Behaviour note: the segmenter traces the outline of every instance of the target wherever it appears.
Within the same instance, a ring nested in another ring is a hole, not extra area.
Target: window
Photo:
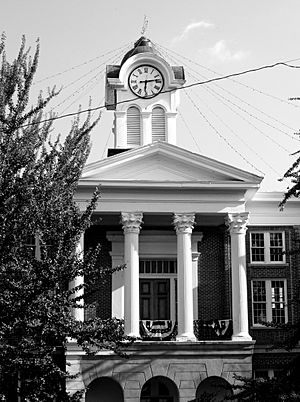
[[[269,369],[265,368],[267,369],[258,369],[254,370],[254,378],[262,378],[266,379],[271,378],[277,378],[281,375],[283,370],[281,369]]]
[[[141,320],[169,320],[176,321],[177,313],[177,263],[176,259],[158,259],[142,258],[139,262],[140,290],[140,314]]]
[[[286,280],[275,280],[252,280],[252,307],[253,325],[261,325],[261,322],[265,322],[286,323],[287,321],[286,285]]]
[[[141,137],[141,121],[140,112],[138,108],[133,106],[128,108],[127,113],[127,145],[140,145]]]
[[[152,142],[160,140],[161,141],[165,141],[165,124],[166,126],[165,117],[165,112],[163,108],[161,107],[154,107],[152,111]]]
[[[251,263],[260,264],[272,264],[285,263],[284,246],[284,232],[250,232]]]

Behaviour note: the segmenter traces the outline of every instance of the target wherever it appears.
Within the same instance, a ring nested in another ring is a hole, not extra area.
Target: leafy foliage
[[[257,402],[283,402],[300,401],[300,385],[299,381],[300,367],[300,358],[296,357],[289,365],[283,368],[283,373],[275,378],[264,378],[250,379],[239,377],[236,378],[241,381],[242,385],[235,387],[243,390],[236,395],[235,394],[234,400],[240,401]]]
[[[83,257],[76,248],[82,234],[90,225],[91,217],[99,196],[98,189],[82,214],[73,199],[81,173],[89,153],[89,134],[99,119],[90,122],[90,116],[81,124],[77,115],[63,144],[58,140],[51,143],[52,120],[43,120],[43,110],[57,93],[52,89],[45,98],[40,94],[35,106],[28,107],[31,86],[38,65],[39,43],[32,58],[25,48],[25,39],[23,38],[18,56],[11,64],[7,61],[5,53],[5,39],[3,35],[0,46],[1,67],[0,72],[0,361],[0,400],[13,401],[20,396],[25,401],[75,401],[78,395],[71,398],[66,394],[64,384],[66,378],[64,354],[68,337],[75,338],[86,350],[104,348],[118,351],[124,336],[122,322],[115,320],[79,322],[74,319],[71,313],[72,308],[82,308],[79,293],[83,285],[69,289],[68,284],[75,278],[84,274],[98,280],[110,274],[109,270],[99,268],[98,259],[100,246]]]
[[[279,205],[281,211],[284,207],[287,201],[293,196],[298,198],[300,195],[300,150],[296,152],[292,155],[298,155],[298,156],[296,160],[292,165],[285,173],[283,177],[284,178],[290,179],[293,184],[284,194],[284,196],[282,200]]]

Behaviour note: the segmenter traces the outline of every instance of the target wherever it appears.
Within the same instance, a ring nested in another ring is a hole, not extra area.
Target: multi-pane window
[[[286,280],[271,280],[252,280],[252,305],[253,325],[259,325],[263,322],[268,322],[283,323],[287,322],[287,313],[286,290]]]
[[[36,237],[34,236],[28,236],[25,243],[25,248],[26,246],[27,252],[32,256],[30,257],[34,257],[36,256],[37,246],[36,241]]]
[[[173,260],[140,260],[139,265],[139,272],[142,274],[176,274],[177,272],[177,261]]]
[[[272,264],[277,263],[285,263],[284,246],[284,232],[277,232],[254,232],[250,233],[251,262],[252,263],[268,263]]]
[[[42,242],[38,235],[35,236],[31,235],[26,238],[25,245],[26,249],[30,256],[35,258],[38,260],[44,260],[47,256],[48,258],[51,251],[51,245],[42,243]]]

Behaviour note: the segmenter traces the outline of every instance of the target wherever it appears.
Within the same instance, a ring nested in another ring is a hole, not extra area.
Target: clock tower
[[[114,123],[113,128],[115,149],[127,149],[149,144],[156,141],[164,141],[176,145],[176,121],[179,98],[178,88],[182,87],[185,82],[183,66],[172,66],[161,57],[152,42],[143,36],[135,42],[133,49],[126,53],[122,60],[120,65],[108,65],[106,75],[106,109],[114,111]]]

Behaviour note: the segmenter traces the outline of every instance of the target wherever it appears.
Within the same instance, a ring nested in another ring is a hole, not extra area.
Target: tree
[[[279,205],[279,206],[282,211],[287,201],[293,196],[298,198],[300,195],[300,150],[296,152],[292,155],[298,155],[298,156],[295,161],[292,165],[285,173],[283,177],[283,178],[290,179],[292,183],[293,183],[291,187],[287,189],[282,200]],[[299,251],[300,253],[300,248]]]
[[[83,256],[76,249],[80,236],[91,225],[91,217],[99,196],[97,189],[83,214],[74,201],[79,178],[89,153],[89,134],[99,119],[91,122],[89,115],[82,124],[77,114],[64,143],[59,140],[51,141],[50,136],[53,126],[53,116],[45,120],[42,112],[57,92],[51,89],[45,98],[40,94],[34,107],[28,107],[31,87],[38,63],[39,43],[32,58],[23,38],[17,58],[11,63],[7,61],[5,53],[5,38],[3,34],[0,46],[1,65],[0,74],[0,361],[0,399],[6,401],[65,401],[76,400],[66,394],[64,383],[67,376],[64,363],[64,354],[68,337],[75,338],[86,350],[102,348],[118,351],[124,338],[122,323],[114,319],[102,321],[98,319],[82,323],[75,320],[71,313],[72,308],[80,308],[82,296],[77,296],[83,285],[68,289],[68,282],[83,274],[88,275],[90,284],[111,274],[109,267],[99,268],[98,259],[101,245]]]

